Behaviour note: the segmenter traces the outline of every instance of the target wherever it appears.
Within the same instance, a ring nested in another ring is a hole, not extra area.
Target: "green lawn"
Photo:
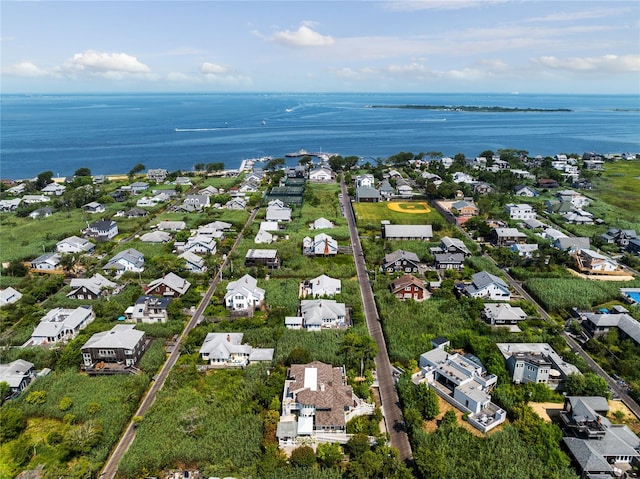
[[[587,193],[589,196],[597,198],[611,205],[617,206],[629,214],[631,218],[640,216],[640,161],[617,161],[614,163],[606,163],[604,171],[599,178],[595,178],[593,182],[595,187],[593,191]]]
[[[353,203],[354,212],[356,217],[357,224],[359,228],[371,225],[379,227],[380,221],[387,220],[394,224],[431,224],[435,221],[444,223],[442,216],[436,211],[432,209],[430,212],[422,214],[400,212],[389,209],[387,201],[377,203]]]

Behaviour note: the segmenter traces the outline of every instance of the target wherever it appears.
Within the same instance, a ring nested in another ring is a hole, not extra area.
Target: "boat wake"
[[[217,131],[222,129],[224,128],[175,128],[176,133],[177,132],[194,132],[213,131]]]

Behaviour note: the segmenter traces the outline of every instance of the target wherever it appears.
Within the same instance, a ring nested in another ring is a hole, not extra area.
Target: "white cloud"
[[[617,73],[640,72],[640,55],[622,55],[620,56],[611,54],[598,57],[582,57],[560,58],[553,56],[546,56],[530,59],[534,63],[555,70],[564,70],[576,72],[592,72]]]
[[[47,71],[42,69],[33,63],[25,61],[11,66],[2,73],[13,76],[24,77],[40,77],[50,75]]]
[[[100,52],[88,50],[82,53],[77,53],[63,63],[59,70],[63,73],[85,73],[108,77],[109,78],[122,78],[129,74],[146,74],[150,72],[150,68],[146,65],[142,63],[135,57],[125,53],[114,53]]]
[[[274,33],[269,39],[274,42],[285,45],[299,47],[311,47],[332,45],[334,43],[334,39],[330,36],[323,35],[317,32],[306,25],[301,25],[297,31],[293,31],[285,30]]]
[[[200,67],[200,72],[206,75],[224,75],[230,72],[228,68],[221,65],[205,62]]]

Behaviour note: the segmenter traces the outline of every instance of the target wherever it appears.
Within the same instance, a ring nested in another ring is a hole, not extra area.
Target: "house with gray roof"
[[[266,212],[265,219],[266,221],[287,222],[291,222],[292,209],[284,204],[281,200],[276,199],[269,202]]]
[[[512,306],[508,303],[485,303],[483,311],[481,313],[481,319],[493,326],[503,326],[514,325],[526,319],[527,315],[521,308]]]
[[[605,242],[611,244],[615,244],[618,246],[623,248],[627,246],[631,240],[639,238],[635,230],[628,229],[610,228],[607,232],[600,235],[600,239]]]
[[[601,338],[607,334],[612,328],[617,328],[619,336],[621,340],[628,339],[640,347],[640,323],[626,312],[620,312],[618,313],[584,313],[582,316],[583,320],[582,325],[591,336],[597,339]]]
[[[29,217],[33,219],[37,219],[50,217],[54,213],[54,209],[50,207],[42,207],[44,208],[39,208],[33,211],[29,214]]]
[[[144,353],[147,344],[144,331],[135,330],[135,324],[117,324],[111,330],[95,333],[82,347],[82,367],[90,374],[98,374],[109,371],[111,373],[117,372],[128,373],[135,371],[134,367],[136,366]]]
[[[144,254],[132,248],[129,248],[118,253],[111,258],[103,268],[104,271],[115,270],[119,273],[130,272],[140,272],[144,271]]]
[[[395,192],[395,190],[391,185],[387,179],[386,179],[381,182],[380,183],[378,190],[382,199],[388,199],[394,196]]]
[[[149,283],[146,289],[146,294],[151,295],[169,297],[179,297],[185,294],[189,290],[191,283],[172,272],[169,273]]]
[[[270,363],[273,359],[274,349],[256,348],[246,344],[242,344],[243,333],[208,333],[199,351],[202,360],[207,362],[210,366],[225,367],[243,367],[247,365],[259,362],[266,362]]]
[[[248,274],[246,274],[237,280],[228,283],[224,299],[224,303],[226,308],[232,311],[252,311],[259,308],[263,305],[265,298],[265,290],[258,287],[257,280]]]
[[[80,253],[87,253],[93,251],[96,245],[86,239],[75,236],[70,236],[56,243],[56,251],[60,253],[67,253],[71,254]]]
[[[41,318],[39,323],[35,328],[29,340],[23,346],[31,346],[50,345],[62,341],[66,341],[75,338],[77,334],[96,318],[91,306],[82,306],[74,309],[56,308],[49,311],[45,316]]]
[[[389,273],[397,273],[401,272],[406,273],[417,273],[419,270],[420,260],[416,253],[399,249],[385,255],[383,262],[381,266],[381,271]]]
[[[562,389],[566,378],[572,374],[581,374],[580,370],[574,365],[565,361],[548,343],[498,343],[497,346],[504,358],[513,382],[517,384],[536,383],[544,383],[551,389]]]
[[[517,228],[499,227],[495,228],[491,231],[489,239],[491,243],[497,246],[510,246],[516,243],[525,243],[527,238],[526,234],[521,232]]]
[[[22,294],[18,291],[12,287],[7,287],[7,288],[0,290],[0,308],[6,305],[15,303],[15,302],[19,301],[22,296]]]
[[[6,382],[9,386],[9,393],[7,397],[0,397],[0,402],[4,402],[6,399],[17,396],[32,382],[35,377],[35,367],[33,363],[22,359],[18,359],[7,364],[0,364],[0,382]]]
[[[560,414],[560,424],[564,433],[563,443],[576,463],[582,476],[586,478],[600,478],[619,477],[633,466],[640,466],[640,438],[626,425],[613,424],[606,416],[609,410],[609,406],[606,398],[598,397],[566,397],[563,410]]]
[[[309,331],[318,331],[325,329],[344,328],[348,326],[348,321],[346,309],[346,305],[330,299],[314,299],[310,300],[301,300],[300,304],[298,322],[302,329]],[[294,329],[291,321],[285,321],[285,325],[290,329]]]
[[[30,262],[30,271],[33,272],[51,273],[62,272],[60,264],[61,264],[61,255],[57,253],[49,252],[51,253],[45,253],[36,258]]]
[[[144,234],[140,237],[140,241],[147,243],[166,243],[171,241],[172,237],[170,234],[164,231],[153,231]]]
[[[96,299],[105,294],[110,290],[112,290],[118,285],[96,272],[91,278],[72,278],[70,284],[71,290],[67,295],[68,298],[83,300],[86,299]]]
[[[189,272],[200,274],[206,272],[207,267],[203,258],[189,251],[185,251],[177,257],[185,261],[186,268]]]
[[[116,222],[112,220],[102,220],[91,223],[84,231],[84,236],[95,239],[97,241],[107,241],[113,239],[118,233],[118,227]]]
[[[210,206],[210,199],[208,195],[187,195],[183,201],[183,205],[188,205],[192,206],[199,211]]]
[[[356,202],[379,202],[381,199],[380,191],[371,186],[358,186],[356,189],[356,193],[355,198]]]
[[[467,247],[461,239],[445,236],[441,238],[440,246],[430,248],[430,252],[433,254],[448,253],[459,253],[466,257],[471,255],[471,253]]]
[[[472,275],[472,283],[466,286],[464,291],[468,296],[493,300],[510,301],[510,292],[507,284],[500,278],[485,271],[483,271]]]
[[[183,221],[173,221],[165,220],[159,222],[155,227],[160,231],[181,231],[186,228],[186,223]]]
[[[383,239],[390,240],[419,240],[430,241],[433,236],[432,225],[398,225],[390,224],[388,220],[381,221],[381,235]]]

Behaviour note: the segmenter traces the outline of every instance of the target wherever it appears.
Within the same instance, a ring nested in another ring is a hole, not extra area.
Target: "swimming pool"
[[[640,291],[636,292],[625,292],[626,295],[630,298],[636,303],[640,304]]]

